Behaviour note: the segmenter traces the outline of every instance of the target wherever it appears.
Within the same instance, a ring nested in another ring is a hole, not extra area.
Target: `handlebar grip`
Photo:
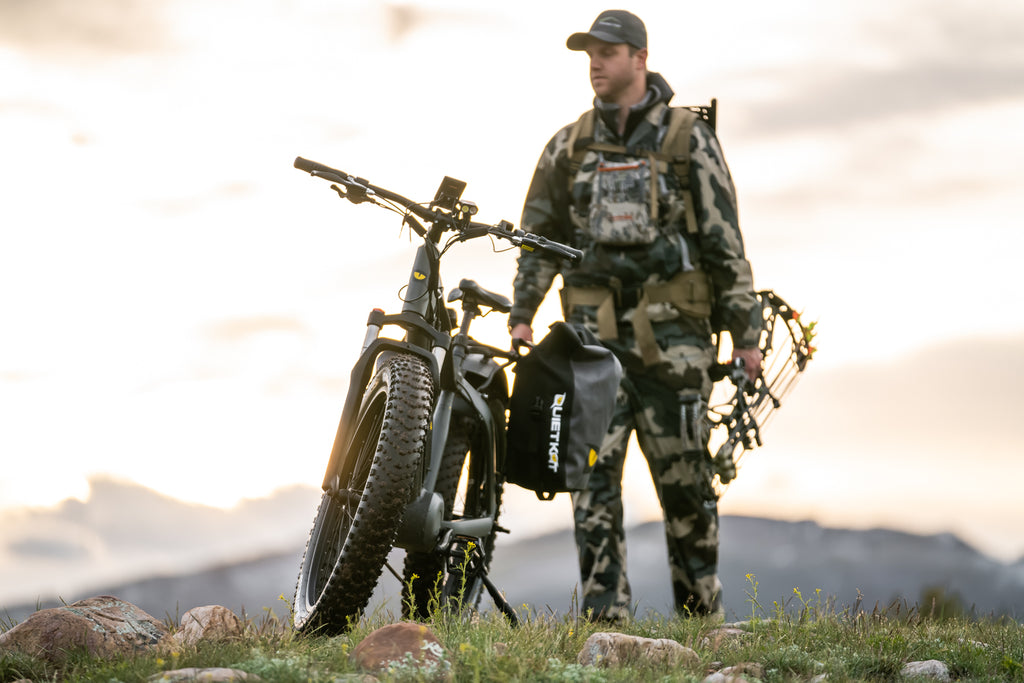
[[[342,171],[332,168],[318,162],[312,161],[299,156],[294,160],[294,167],[307,173],[320,172],[324,172],[334,174],[344,178],[350,175]]]
[[[582,260],[584,253],[582,250],[567,246],[568,245],[563,245],[565,252],[567,260],[568,259],[573,263],[578,263]]]

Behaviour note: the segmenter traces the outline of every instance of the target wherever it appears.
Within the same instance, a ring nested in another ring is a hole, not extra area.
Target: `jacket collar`
[[[667,104],[675,94],[665,79],[658,72],[647,72],[647,90],[643,100],[630,108],[623,138],[628,140],[639,123],[654,106],[660,103]],[[620,105],[607,103],[595,97],[593,106],[609,131],[616,137],[617,125]]]

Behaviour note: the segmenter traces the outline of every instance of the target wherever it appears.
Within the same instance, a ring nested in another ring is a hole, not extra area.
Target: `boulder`
[[[362,669],[374,672],[404,672],[422,674],[446,680],[450,678],[449,663],[444,649],[440,642],[426,625],[409,622],[402,622],[382,627],[374,631],[361,641],[352,652],[351,659]]]
[[[93,657],[108,659],[132,654],[154,647],[168,632],[166,626],[136,606],[112,596],[98,596],[60,607],[39,610],[22,622],[0,636],[0,650],[15,650],[57,665],[63,664],[71,653],[78,651]]]
[[[229,640],[241,638],[244,632],[244,622],[228,608],[217,605],[210,605],[191,609],[182,616],[179,629],[170,636],[171,642],[178,646],[193,646],[202,640]]]
[[[642,659],[669,666],[682,666],[695,664],[700,661],[697,653],[675,641],[670,639],[653,639],[612,632],[600,632],[590,635],[577,657],[579,665],[611,667],[618,666]]]

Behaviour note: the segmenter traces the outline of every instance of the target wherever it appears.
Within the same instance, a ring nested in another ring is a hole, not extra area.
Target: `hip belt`
[[[643,285],[637,288],[623,288],[614,282],[606,286],[581,287],[577,286],[565,286],[561,291],[563,314],[567,320],[576,306],[596,307],[596,318],[599,340],[614,340],[618,338],[618,312],[633,309],[631,322],[638,347],[645,366],[653,365],[660,361],[661,355],[646,308],[652,304],[669,303],[681,314],[700,319],[710,318],[712,301],[710,280],[702,270],[692,270],[679,273],[666,282]]]

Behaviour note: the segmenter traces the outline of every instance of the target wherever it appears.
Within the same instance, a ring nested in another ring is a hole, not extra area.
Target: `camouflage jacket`
[[[713,129],[698,119],[691,132],[690,183],[698,225],[695,234],[686,229],[679,184],[671,171],[657,175],[660,186],[658,237],[648,245],[619,247],[596,243],[588,233],[588,213],[598,155],[593,151],[586,152],[570,192],[568,140],[573,124],[564,127],[548,142],[539,160],[525,202],[521,223],[522,229],[584,249],[583,262],[573,267],[554,257],[537,252],[521,251],[514,283],[514,304],[508,324],[530,323],[558,273],[566,286],[607,286],[611,282],[627,291],[649,283],[665,282],[690,265],[707,273],[714,293],[711,319],[697,319],[677,314],[675,323],[682,329],[672,335],[709,340],[712,329],[729,331],[736,346],[755,347],[761,327],[761,309],[754,294],[751,268],[745,257],[732,179]],[[619,107],[607,105],[595,98],[596,116],[594,141],[656,151],[666,128],[672,90],[658,73],[649,73],[647,98],[631,109],[624,137],[618,137],[615,125]],[[605,161],[629,161],[627,157],[604,154]]]

